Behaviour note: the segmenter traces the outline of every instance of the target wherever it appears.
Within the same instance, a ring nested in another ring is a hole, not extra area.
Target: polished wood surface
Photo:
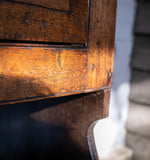
[[[23,101],[35,100],[44,98],[57,97],[61,96],[94,91],[100,90],[106,88],[110,88],[112,80],[113,63],[114,51],[114,41],[116,6],[116,0],[92,0],[90,7],[90,18],[89,35],[88,46],[84,48],[73,48],[73,45],[68,48],[62,46],[56,45],[54,49],[49,45],[40,47],[40,45],[34,47],[26,45],[22,46],[13,44],[9,45],[5,43],[1,43],[0,50],[0,83],[1,87],[0,94],[0,98],[1,104],[12,103]],[[37,92],[37,87],[39,89]]]
[[[27,98],[40,97],[47,96],[51,97],[58,96],[65,94],[70,94],[69,91],[74,90],[80,92],[77,90],[84,90],[85,88],[87,55],[81,50],[77,52],[73,50],[71,52],[67,50],[55,49],[28,49],[10,48],[12,49],[5,48],[1,49],[1,61],[0,65],[1,71],[0,85],[1,83],[0,97],[1,101],[20,100],[24,98],[29,99]]]
[[[80,43],[84,44],[87,43],[88,27],[88,0],[63,0],[61,3],[68,8],[66,10],[60,10],[60,0],[54,1],[43,0],[45,1],[34,0],[26,1],[27,2],[16,0],[18,1],[0,0],[0,18],[1,16],[0,25],[0,40],[18,41],[25,41],[28,43],[36,42],[36,43],[40,42],[53,43]],[[50,9],[48,4],[48,2],[56,7],[54,9]],[[69,10],[68,7],[69,5]]]

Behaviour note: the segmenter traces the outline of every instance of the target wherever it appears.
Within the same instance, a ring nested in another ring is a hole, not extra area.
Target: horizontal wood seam
[[[95,88],[82,90],[78,90],[67,92],[55,94],[44,95],[42,96],[31,97],[19,99],[5,101],[1,101],[0,104],[0,105],[4,105],[9,103],[10,104],[21,102],[28,102],[34,100],[40,100],[44,98],[52,98],[52,97],[54,98],[59,96],[60,97],[65,95],[65,96],[69,95],[68,96],[73,94],[86,93],[98,91],[103,90],[110,90],[111,88],[111,86],[107,86],[105,87]]]
[[[11,1],[12,0],[5,0],[12,3],[15,3],[27,5],[38,7],[39,7],[50,10],[58,12],[62,12],[67,13],[69,12],[67,10],[59,9],[50,8],[38,5],[38,4],[29,3],[16,1],[15,0]]]

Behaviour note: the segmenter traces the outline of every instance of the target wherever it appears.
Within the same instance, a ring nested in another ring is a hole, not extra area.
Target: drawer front
[[[83,44],[87,43],[88,27],[88,0],[8,0],[0,0],[0,18],[1,16],[0,25],[0,40],[3,41],[3,40],[11,42],[26,42],[30,43],[34,42],[59,43],[74,43]]]

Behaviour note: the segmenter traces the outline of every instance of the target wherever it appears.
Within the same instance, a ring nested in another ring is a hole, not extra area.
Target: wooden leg
[[[38,160],[55,159],[78,160],[89,160],[94,159],[98,160],[98,158],[94,141],[93,130],[94,125],[96,120],[104,118],[108,116],[109,99],[110,95],[110,89],[92,93],[69,96],[40,101],[4,106],[8,109],[5,114],[9,115],[9,136],[8,134],[10,141],[9,144],[14,142],[15,144],[15,140],[20,141],[22,149],[18,148],[18,154],[16,155],[15,148],[12,144],[9,148],[9,159],[15,158],[17,160],[21,159],[32,158]],[[10,127],[15,125],[19,123],[18,127],[15,131],[14,127]],[[12,133],[16,136],[10,137]],[[89,149],[90,147],[91,155]],[[12,114],[15,113],[15,115]]]

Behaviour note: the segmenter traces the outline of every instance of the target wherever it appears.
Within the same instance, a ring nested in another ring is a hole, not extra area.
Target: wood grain
[[[114,47],[115,30],[116,14],[116,7],[117,1],[115,0],[91,0],[90,19],[89,43],[88,60],[87,82],[88,89],[89,88],[96,88],[99,86],[105,86],[107,80],[107,86],[111,85],[112,81],[113,67]]]
[[[111,88],[113,67],[114,47],[115,28],[116,6],[116,0],[91,0],[90,16],[89,39],[89,44],[87,49],[55,48],[54,50],[51,46],[43,47],[35,47],[29,46],[27,47],[3,45],[3,43],[0,47],[0,88],[1,86],[0,94],[0,98],[1,104],[11,103],[15,103],[21,101],[27,101],[46,98],[63,96],[68,95],[96,91],[107,88]]]
[[[18,2],[22,2],[22,3],[34,5],[47,8],[59,10],[65,11],[69,11],[69,7],[70,3],[68,2],[71,0],[9,0],[11,1]]]
[[[0,118],[1,134],[0,138],[1,144],[1,152],[6,154],[0,154],[0,159],[11,160],[9,159],[22,160],[32,159],[41,160],[50,160],[48,159],[57,160],[91,160],[89,149],[89,145],[92,152],[93,150],[92,157],[95,160],[97,156],[96,150],[93,137],[93,128],[96,120],[104,118],[108,116],[109,104],[110,90],[99,91],[99,92],[62,97],[38,101],[2,106],[0,108]]]
[[[0,105],[6,104],[0,109],[0,123],[5,122],[9,125],[2,123],[3,128],[2,130],[7,140],[1,145],[6,147],[5,153],[0,159],[5,159],[9,158],[17,160],[22,159],[34,159],[38,160],[49,159],[58,159],[87,160],[94,159],[98,160],[93,132],[93,128],[96,120],[107,117],[109,110],[109,106],[110,90],[112,81],[114,46],[116,7],[116,0],[91,0],[90,5],[90,15],[88,19],[88,0],[70,0],[69,11],[66,11],[43,8],[33,4],[27,4],[23,1],[18,3],[10,1],[1,0],[0,11],[1,18],[0,25],[0,38],[2,43],[0,45]],[[86,48],[72,47],[68,48],[58,44],[67,44],[69,43],[84,44]],[[10,105],[5,105],[20,102],[24,102],[41,99],[45,100],[25,103],[21,103]],[[34,47],[25,43],[25,41],[35,41]],[[45,45],[35,45],[39,42],[49,42]],[[22,45],[15,43],[22,41]],[[17,145],[15,142],[15,135],[17,139]],[[19,145],[19,137],[21,141],[21,145]]]
[[[1,86],[0,95],[0,100],[3,101],[17,99],[30,98],[34,97],[47,96],[55,96],[55,94],[61,95],[62,93],[66,93],[72,91],[78,91],[86,89],[86,73],[87,57],[86,50],[78,50],[78,52],[74,50],[70,51],[71,50],[53,49],[37,49],[29,48],[31,49],[9,48],[11,49],[5,48],[0,48],[0,88]]]
[[[1,86],[0,94],[0,100],[2,104],[10,102],[14,103],[20,100],[23,101],[31,100],[35,98],[40,99],[46,97],[55,97],[73,94],[85,92],[89,92],[98,90],[106,87],[110,85],[107,78],[108,72],[103,73],[103,77],[101,77],[101,84],[96,86],[97,88],[89,88],[87,84],[87,68],[86,70],[87,62],[87,50],[68,50],[56,49],[28,48],[30,49],[24,48],[16,48],[0,47],[0,88]],[[105,67],[110,67],[109,65]]]
[[[53,10],[34,5],[32,5],[25,3],[20,3],[12,1],[0,0],[0,14],[1,18],[0,25],[0,40],[18,41],[31,41],[37,42],[62,43],[83,43],[83,44],[87,43],[88,29],[88,0],[70,0],[70,2],[67,1],[67,6],[69,2],[69,10],[65,11]],[[38,3],[38,1],[35,2]],[[48,1],[43,1],[46,2]]]

